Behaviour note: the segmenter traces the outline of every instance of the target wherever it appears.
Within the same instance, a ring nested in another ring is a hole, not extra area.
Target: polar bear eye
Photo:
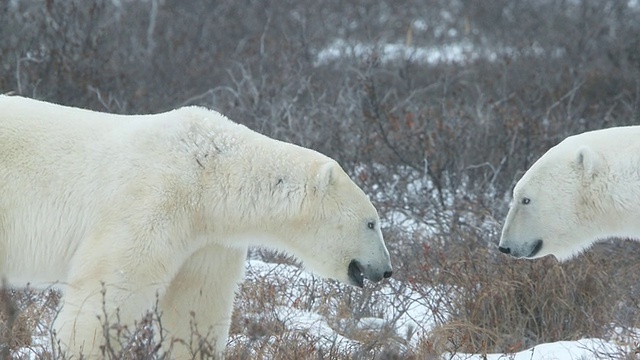
[[[525,199],[524,197],[521,201],[522,204],[526,205],[530,203],[531,201],[530,199],[525,197]]]
[[[369,221],[367,225],[369,229],[374,229],[375,227],[375,222],[371,221],[370,223]]]

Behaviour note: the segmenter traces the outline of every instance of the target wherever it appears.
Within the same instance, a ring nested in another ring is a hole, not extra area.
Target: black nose
[[[507,248],[499,246],[499,251],[506,254],[510,254],[510,248],[507,247]]]
[[[383,276],[385,277],[383,278],[390,278],[392,275],[392,271],[388,271],[384,272]]]

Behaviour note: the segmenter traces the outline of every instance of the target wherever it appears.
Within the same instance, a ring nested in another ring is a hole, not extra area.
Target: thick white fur
[[[159,300],[162,321],[172,337],[190,338],[190,313],[194,311],[200,333],[212,332],[219,353],[224,349],[229,329],[234,293],[242,277],[247,245],[258,245],[286,251],[300,259],[313,272],[351,284],[347,269],[352,259],[361,262],[365,277],[378,280],[392,269],[380,230],[378,214],[368,199],[333,160],[317,152],[268,138],[230,121],[214,111],[192,106],[156,115],[122,116],[71,108],[19,97],[0,96],[0,273],[16,286],[62,286],[63,306],[54,326],[61,340],[71,353],[97,356],[104,337],[96,316],[103,314],[102,282],[106,288],[105,307],[112,319],[117,308],[123,324],[131,324]],[[178,345],[173,354],[177,359],[190,358],[189,350]]]
[[[592,131],[569,137],[545,153],[523,176],[514,188],[513,201],[505,222],[500,242],[501,250],[509,249],[512,256],[531,258],[553,255],[561,261],[571,258],[592,245],[596,241],[609,238],[623,238],[640,239],[640,125]],[[542,240],[542,245],[537,253],[531,255],[537,240]],[[527,205],[522,203],[523,198],[531,199]]]

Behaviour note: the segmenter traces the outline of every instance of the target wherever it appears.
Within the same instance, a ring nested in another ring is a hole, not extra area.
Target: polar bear
[[[361,287],[365,278],[375,282],[392,275],[390,257],[383,240],[378,213],[365,194],[332,159],[317,152],[266,137],[229,120],[217,112],[199,107],[186,107],[155,115],[123,116],[67,107],[16,96],[0,96],[0,272],[13,286],[60,286],[63,291],[63,305],[54,325],[61,343],[72,353],[98,358],[104,339],[98,315],[114,315],[117,309],[122,324],[131,324],[158,301],[163,323],[170,336],[187,340],[191,334],[190,313],[194,312],[199,330],[213,334],[218,354],[223,352],[229,330],[234,294],[243,276],[245,255],[250,244],[289,252],[316,274]],[[189,350],[178,344],[171,356],[180,359],[191,358]]]
[[[518,258],[537,258],[553,254],[559,261],[565,261],[591,246],[595,241],[610,238],[623,238],[640,239],[640,126],[628,126],[588,132],[568,137],[552,148],[533,164],[516,185],[513,191],[513,201],[504,225],[499,245],[500,251]]]

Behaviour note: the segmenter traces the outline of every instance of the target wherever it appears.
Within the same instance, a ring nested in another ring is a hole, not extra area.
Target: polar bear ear
[[[336,164],[332,162],[327,162],[319,166],[317,176],[317,182],[316,189],[321,193],[326,193],[329,188],[336,182],[337,178]]]
[[[582,171],[586,179],[590,179],[597,175],[600,170],[601,165],[601,160],[597,153],[587,146],[583,146],[578,149],[577,163],[579,167]]]

